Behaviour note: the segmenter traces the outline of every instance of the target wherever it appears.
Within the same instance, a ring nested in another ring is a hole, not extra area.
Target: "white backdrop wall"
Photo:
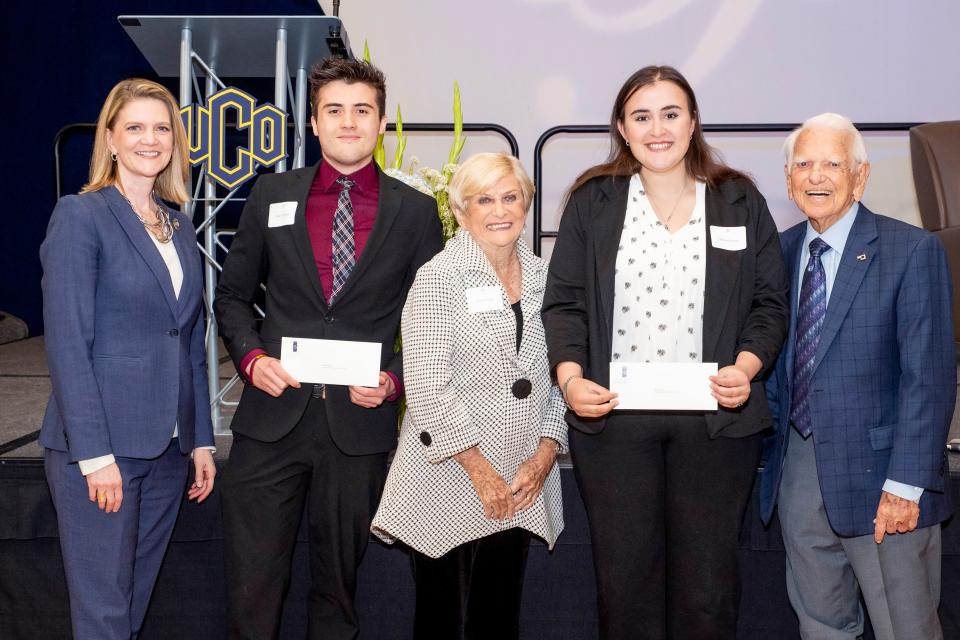
[[[914,122],[960,119],[960,1],[948,0],[488,0],[484,2],[343,0],[340,12],[357,56],[368,41],[374,61],[388,77],[388,114],[391,120],[399,103],[406,122],[450,122],[453,79],[459,80],[466,121],[501,123],[516,134],[525,166],[532,171],[534,143],[543,131],[558,124],[601,124],[608,121],[612,101],[624,78],[646,64],[672,64],[681,70],[696,88],[704,123],[762,123],[797,122],[823,111],[837,111],[859,122]],[[874,209],[918,224],[906,133],[867,137],[874,171],[864,201]],[[801,218],[784,193],[780,134],[711,136],[730,163],[755,175],[781,229]],[[550,142],[544,152],[545,171],[543,184],[545,229],[555,228],[558,202],[573,176],[606,155],[607,143],[599,136],[567,137]],[[417,136],[408,143],[406,159],[417,156],[422,163],[437,166],[446,158],[447,140],[436,136]],[[506,148],[496,137],[472,135],[464,153]],[[331,2],[320,2],[329,13]]]

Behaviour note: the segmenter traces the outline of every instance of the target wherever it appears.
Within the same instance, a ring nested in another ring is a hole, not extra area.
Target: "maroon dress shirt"
[[[343,175],[323,159],[313,181],[307,199],[305,215],[307,229],[324,296],[328,303],[333,289],[332,248],[333,221],[342,187],[335,181]],[[350,192],[354,218],[355,261],[359,261],[376,219],[379,194],[379,177],[372,161],[348,177],[355,183]],[[254,349],[245,355],[241,362],[241,371],[245,372],[253,359],[258,355],[266,353],[261,349]],[[387,399],[394,400],[402,394],[402,387],[399,381],[392,373],[388,373],[394,382],[397,391]]]
[[[328,302],[333,289],[332,252],[333,223],[341,188],[335,181],[343,175],[323,159],[311,186],[306,205],[306,223],[324,295]],[[379,182],[373,161],[348,177],[356,183],[350,190],[354,221],[355,260],[359,261],[364,247],[375,222],[378,204]]]

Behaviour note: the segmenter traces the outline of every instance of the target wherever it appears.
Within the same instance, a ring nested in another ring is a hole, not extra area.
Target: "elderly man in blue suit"
[[[762,475],[761,510],[766,523],[778,505],[787,559],[786,573],[789,598],[799,618],[801,637],[821,640],[854,639],[863,632],[862,594],[877,640],[943,638],[937,612],[940,594],[941,524],[951,513],[945,443],[956,397],[956,363],[952,332],[950,275],[940,239],[920,229],[871,212],[860,201],[870,172],[862,137],[849,120],[833,113],[810,118],[785,142],[787,193],[808,219],[781,234],[781,243],[791,284],[791,325],[787,342],[767,387],[777,430],[767,442],[768,460]]]

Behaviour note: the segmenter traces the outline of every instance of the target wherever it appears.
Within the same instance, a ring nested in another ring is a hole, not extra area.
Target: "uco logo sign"
[[[273,105],[268,103],[257,106],[256,101],[252,96],[234,87],[228,87],[210,96],[205,107],[196,104],[182,108],[180,112],[189,138],[190,163],[196,165],[207,162],[207,173],[225,188],[232,189],[255,175],[255,161],[265,166],[271,166],[286,156],[286,114]],[[236,147],[235,160],[229,165],[225,137],[229,126],[228,121],[231,114],[236,116],[236,129],[247,134],[247,145]]]

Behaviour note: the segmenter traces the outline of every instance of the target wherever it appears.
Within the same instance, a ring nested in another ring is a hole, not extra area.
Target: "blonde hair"
[[[464,212],[469,199],[492,188],[501,180],[509,175],[516,178],[520,186],[524,202],[524,210],[529,210],[535,190],[534,184],[517,158],[505,153],[480,153],[472,156],[462,163],[453,175],[448,186],[449,201],[456,211]]]
[[[96,129],[94,147],[90,162],[89,179],[79,193],[93,192],[114,185],[118,182],[116,163],[112,160],[107,141],[107,131],[113,128],[117,115],[129,102],[140,99],[155,99],[164,103],[169,113],[173,136],[173,148],[170,162],[156,178],[154,189],[159,198],[182,205],[190,199],[186,186],[190,173],[187,137],[179,113],[179,106],[170,91],[158,83],[140,78],[130,78],[116,84],[108,95],[100,112]]]

